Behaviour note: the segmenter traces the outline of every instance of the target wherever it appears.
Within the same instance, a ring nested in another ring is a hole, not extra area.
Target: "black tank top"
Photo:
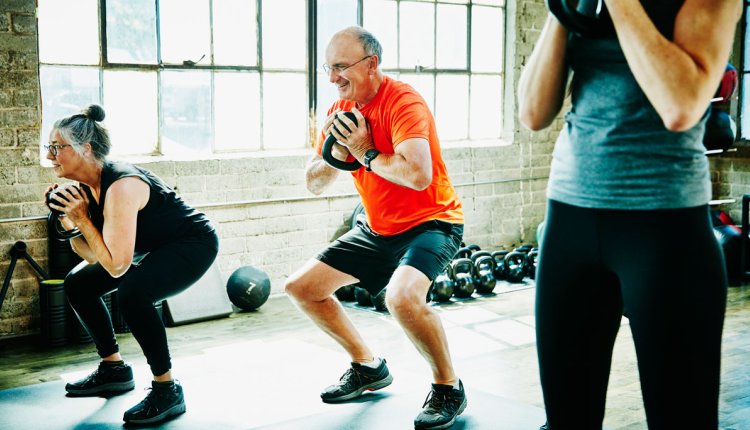
[[[135,247],[136,255],[148,253],[164,244],[183,238],[213,232],[214,228],[204,214],[189,206],[168,186],[158,177],[150,171],[128,163],[107,161],[102,168],[100,197],[98,202],[95,201],[89,187],[81,183],[81,188],[85,191],[89,199],[89,211],[92,222],[102,232],[104,222],[103,211],[109,187],[117,180],[127,177],[136,177],[148,184],[150,191],[149,199],[145,207],[138,212]]]

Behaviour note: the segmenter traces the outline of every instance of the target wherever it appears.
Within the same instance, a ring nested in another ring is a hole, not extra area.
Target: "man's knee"
[[[421,307],[426,306],[426,296],[419,295],[417,286],[406,287],[402,286],[389,285],[387,288],[385,300],[386,300],[386,305],[390,312],[396,315],[405,315],[410,314]]]

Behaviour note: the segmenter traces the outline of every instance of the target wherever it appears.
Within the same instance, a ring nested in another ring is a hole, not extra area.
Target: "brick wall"
[[[269,273],[275,294],[281,294],[284,279],[318,251],[348,228],[350,215],[359,200],[348,176],[344,173],[325,196],[315,197],[305,190],[303,168],[310,154],[307,150],[284,155],[264,156],[260,154],[198,161],[164,161],[140,160],[136,163],[152,170],[175,188],[190,203],[204,210],[218,227],[221,239],[219,264],[226,277],[240,265],[255,265]],[[552,145],[559,124],[548,131],[531,133],[520,128],[512,113],[515,103],[515,83],[539,33],[545,17],[544,1],[509,2],[509,26],[514,32],[508,39],[506,98],[506,134],[513,145],[501,146],[481,145],[443,148],[449,172],[464,204],[466,218],[465,241],[487,248],[511,247],[535,240],[535,229],[544,214],[544,195]],[[9,250],[16,241],[23,240],[28,246],[29,254],[45,268],[47,261],[46,209],[40,202],[43,192],[55,179],[50,170],[39,166],[39,137],[40,115],[37,47],[35,21],[35,0],[4,0],[0,6],[0,275],[5,276],[10,261]],[[7,295],[0,311],[0,339],[36,333],[39,326],[38,277],[28,263],[21,259],[17,264]]]

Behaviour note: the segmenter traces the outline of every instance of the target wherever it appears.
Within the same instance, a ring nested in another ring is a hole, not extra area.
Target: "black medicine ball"
[[[251,266],[244,266],[235,270],[229,278],[227,282],[227,293],[230,300],[237,307],[244,310],[253,310],[257,309],[265,303],[269,296],[271,287],[270,280],[267,274],[261,270]]]

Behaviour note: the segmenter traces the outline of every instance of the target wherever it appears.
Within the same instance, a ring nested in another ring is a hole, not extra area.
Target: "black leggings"
[[[137,265],[132,265],[121,278],[113,278],[99,263],[89,264],[84,261],[71,271],[65,278],[64,287],[70,303],[95,343],[100,357],[106,357],[119,351],[109,313],[101,297],[116,289],[119,308],[134,337],[141,347],[154,375],[162,375],[172,368],[164,325],[154,306],[156,302],[184,291],[202,277],[216,258],[218,247],[218,239],[215,233],[208,233],[200,236],[187,238],[163,246],[151,252]]]
[[[550,429],[602,429],[613,346],[623,313],[627,316],[635,344],[642,392],[649,429],[717,429],[721,339],[725,308],[727,280],[721,250],[713,234],[707,206],[683,209],[655,210],[615,210],[587,209],[549,201],[537,272],[536,321],[538,355],[545,406]]]

